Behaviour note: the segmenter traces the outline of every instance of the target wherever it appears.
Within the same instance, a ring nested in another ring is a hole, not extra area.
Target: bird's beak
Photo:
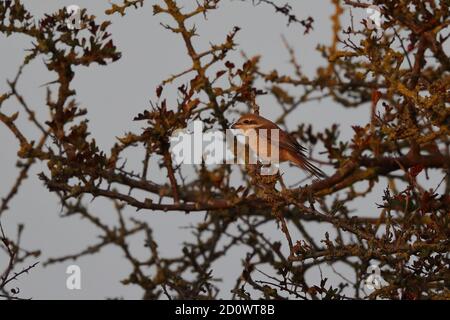
[[[231,124],[231,129],[238,129],[238,123],[237,122],[235,123],[232,125]]]

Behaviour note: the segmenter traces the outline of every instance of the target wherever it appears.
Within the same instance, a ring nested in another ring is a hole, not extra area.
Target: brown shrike
[[[323,178],[327,176],[318,168],[308,161],[305,154],[306,150],[307,149],[302,146],[290,135],[281,129],[273,122],[265,118],[255,114],[246,114],[241,116],[237,122],[231,126],[232,129],[238,129],[242,132],[244,136],[250,137],[251,134],[256,134],[258,138],[256,139],[249,138],[249,148],[259,156],[262,154],[272,156],[276,153],[271,151],[275,148],[278,148],[277,159],[280,162],[288,161],[309,172],[319,178]],[[268,132],[263,136],[268,141],[261,144],[259,138],[260,132]],[[278,130],[278,134],[274,138],[271,134],[272,129]],[[262,148],[268,148],[269,150],[262,150]],[[267,129],[265,131],[261,129]]]

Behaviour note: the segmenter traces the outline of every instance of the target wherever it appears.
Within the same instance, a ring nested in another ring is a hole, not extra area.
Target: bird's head
[[[245,114],[239,118],[237,122],[236,122],[230,127],[233,129],[239,129],[245,132],[246,131],[252,129],[258,129],[265,128],[267,123],[271,123],[270,121],[258,115],[254,114]]]

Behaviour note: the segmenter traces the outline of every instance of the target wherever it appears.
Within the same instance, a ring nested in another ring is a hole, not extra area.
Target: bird
[[[290,162],[320,179],[327,177],[324,172],[312,164],[307,158],[305,153],[307,149],[299,144],[291,135],[283,130],[273,122],[257,114],[249,113],[241,116],[231,127],[231,129],[239,129],[245,137],[249,137],[252,135],[258,135],[258,139],[249,139],[249,148],[259,156],[262,154],[272,156],[271,148],[278,145],[279,151],[277,155],[279,162]],[[262,128],[267,130],[265,135],[268,142],[266,144],[262,144],[262,147],[267,146],[271,150],[261,150],[259,143],[259,136]],[[275,135],[275,141],[270,132],[271,129],[278,129],[278,140]]]

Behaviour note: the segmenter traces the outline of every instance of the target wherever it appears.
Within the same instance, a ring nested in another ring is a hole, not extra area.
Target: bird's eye
[[[250,124],[250,120],[244,120],[243,123],[246,124]]]

